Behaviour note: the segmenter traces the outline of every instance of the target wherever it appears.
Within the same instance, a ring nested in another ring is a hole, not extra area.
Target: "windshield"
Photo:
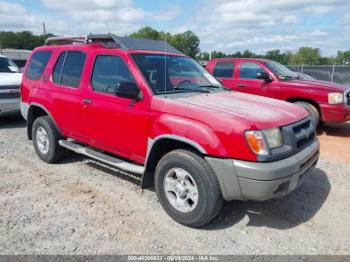
[[[209,92],[215,89],[223,89],[219,82],[197,63],[192,59],[187,57],[179,56],[151,54],[134,54],[132,57],[155,94],[165,94],[191,92]]]
[[[299,78],[298,74],[292,71],[285,66],[277,62],[272,61],[269,61],[265,62],[266,66],[281,80],[299,79],[297,78]]]
[[[15,73],[20,72],[20,70],[16,64],[11,60],[5,57],[0,57],[0,73]]]

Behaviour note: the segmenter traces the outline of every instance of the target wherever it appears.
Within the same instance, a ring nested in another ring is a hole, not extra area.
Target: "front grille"
[[[16,85],[3,85],[5,86],[0,86],[0,99],[7,99],[16,98],[20,98],[20,86]]]
[[[296,151],[300,151],[312,143],[315,138],[315,127],[311,119],[309,118],[308,118],[293,124],[289,126],[286,128],[290,127],[295,137],[295,147]]]
[[[350,89],[346,91],[345,94],[345,101],[346,105],[350,105]]]

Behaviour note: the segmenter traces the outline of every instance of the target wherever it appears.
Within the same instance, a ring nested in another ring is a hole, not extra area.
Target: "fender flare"
[[[141,184],[141,188],[147,188],[153,186],[154,183],[153,178],[153,174],[147,171],[149,164],[151,154],[152,155],[154,147],[158,142],[164,139],[168,139],[181,142],[189,145],[198,150],[201,154],[206,155],[207,155],[207,153],[205,149],[200,145],[194,141],[190,139],[181,136],[170,134],[164,134],[159,136],[158,136],[153,139],[151,138],[148,139],[146,160],[144,165],[145,169],[145,171],[143,175],[142,174]]]
[[[30,116],[30,115],[32,111],[30,110],[34,107],[37,107],[43,110],[51,119],[54,125],[59,133],[60,134],[62,134],[56,122],[50,112],[43,106],[39,104],[35,103],[31,103],[28,108],[27,119],[27,133],[28,137],[30,140],[32,139],[31,130],[32,125],[34,121],[31,121]]]

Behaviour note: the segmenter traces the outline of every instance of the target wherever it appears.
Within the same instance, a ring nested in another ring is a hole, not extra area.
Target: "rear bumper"
[[[12,98],[10,99],[0,99],[0,112],[7,111],[19,110],[20,108],[20,98]]]
[[[292,156],[285,159],[273,162],[265,163],[250,162],[246,161],[227,159],[221,159],[210,157],[206,157],[207,162],[211,165],[217,176],[219,181],[224,199],[228,201],[236,199],[243,200],[252,200],[261,201],[286,195],[299,186],[311,173],[319,158],[319,142],[316,138],[313,143],[302,151]]]
[[[342,104],[338,105],[322,104],[320,104],[321,111],[322,115],[322,120],[325,122],[342,122],[349,121],[350,119],[350,105],[346,105]]]

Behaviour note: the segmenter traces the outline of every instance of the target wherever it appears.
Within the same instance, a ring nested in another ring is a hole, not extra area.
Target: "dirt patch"
[[[350,204],[348,200],[350,190],[349,137],[350,124],[323,126],[319,137],[322,148],[320,161],[313,175],[293,193],[283,198],[260,203],[235,201],[226,203],[220,215],[209,225],[201,229],[190,229],[178,224],[168,217],[162,209],[153,190],[141,190],[138,184],[140,178],[125,174],[73,153],[60,163],[52,165],[45,164],[36,156],[32,144],[26,137],[25,122],[15,115],[0,119],[0,254],[7,254],[199,254],[350,254]]]

